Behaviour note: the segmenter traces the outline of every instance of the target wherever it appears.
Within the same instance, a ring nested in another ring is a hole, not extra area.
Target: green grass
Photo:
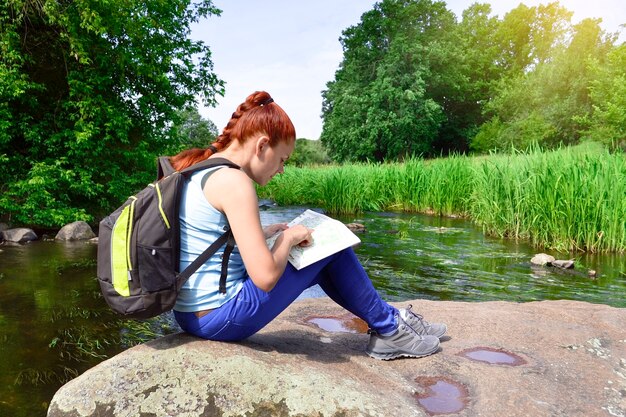
[[[427,161],[414,159],[401,163],[375,164],[354,164],[298,168],[291,167],[267,186],[259,190],[260,197],[272,199],[281,205],[306,205],[320,207],[333,214],[345,214],[366,211],[401,211],[463,216],[469,218],[482,227],[487,234],[530,241],[535,246],[565,251],[626,252],[626,159],[623,154],[611,153],[598,147],[580,146],[552,151],[533,150],[485,157],[456,156]]]

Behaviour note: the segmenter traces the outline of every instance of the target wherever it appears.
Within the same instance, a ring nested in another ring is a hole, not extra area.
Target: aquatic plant
[[[410,159],[402,163],[367,163],[297,168],[290,167],[266,187],[259,189],[260,197],[272,199],[281,205],[306,205],[320,207],[332,214],[344,214],[368,211],[406,211],[448,216],[452,215],[468,217],[481,226],[487,234],[530,241],[533,245],[563,251],[626,252],[626,159],[622,153],[613,153],[597,147],[564,147],[554,151],[546,151],[536,148],[522,152],[484,157],[454,156],[432,160]]]
[[[69,270],[80,269],[90,269],[94,268],[97,264],[97,260],[90,258],[83,259],[74,261],[66,261],[53,260],[49,261],[47,265],[50,269],[55,271],[59,275],[63,274]]]
[[[14,381],[14,385],[29,385],[34,386],[45,385],[53,382],[57,382],[63,384],[78,376],[79,372],[75,369],[64,366],[59,366],[58,369],[43,369],[27,368],[20,371],[17,375]]]
[[[521,154],[488,158],[475,170],[474,185],[470,207],[471,216],[488,234],[526,239],[536,246],[551,248],[562,251],[580,250],[593,252],[614,251],[623,252],[626,248],[626,160],[623,155],[600,151],[581,151],[575,148],[566,148],[553,152],[544,152],[537,150]]]

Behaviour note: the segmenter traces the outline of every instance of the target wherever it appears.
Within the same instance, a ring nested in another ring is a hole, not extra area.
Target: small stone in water
[[[574,267],[574,261],[572,260],[554,260],[551,264],[554,266],[564,269],[570,269]]]
[[[535,265],[539,265],[543,266],[546,265],[550,265],[555,261],[555,257],[542,253],[538,254],[537,254],[531,258],[531,263]]]

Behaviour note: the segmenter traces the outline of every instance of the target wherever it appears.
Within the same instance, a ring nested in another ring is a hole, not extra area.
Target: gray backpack
[[[107,303],[114,311],[127,317],[143,319],[156,316],[173,308],[180,289],[187,279],[221,247],[225,245],[219,291],[225,294],[228,260],[235,243],[231,230],[227,230],[190,265],[183,271],[178,271],[180,242],[179,219],[179,204],[183,186],[193,172],[217,166],[225,166],[239,170],[239,166],[223,158],[211,158],[180,171],[175,171],[166,157],[160,157],[158,164],[158,180],[127,200],[124,204],[100,222],[97,263],[97,273],[101,291]]]

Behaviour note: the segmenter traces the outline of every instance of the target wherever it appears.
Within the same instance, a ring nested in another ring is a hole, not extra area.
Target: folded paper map
[[[329,256],[342,250],[360,243],[360,239],[341,222],[324,215],[311,210],[306,211],[287,224],[291,227],[299,223],[312,230],[313,242],[311,246],[301,247],[296,245],[291,249],[288,260],[295,268],[299,270]],[[271,249],[279,233],[267,239],[267,244]]]

